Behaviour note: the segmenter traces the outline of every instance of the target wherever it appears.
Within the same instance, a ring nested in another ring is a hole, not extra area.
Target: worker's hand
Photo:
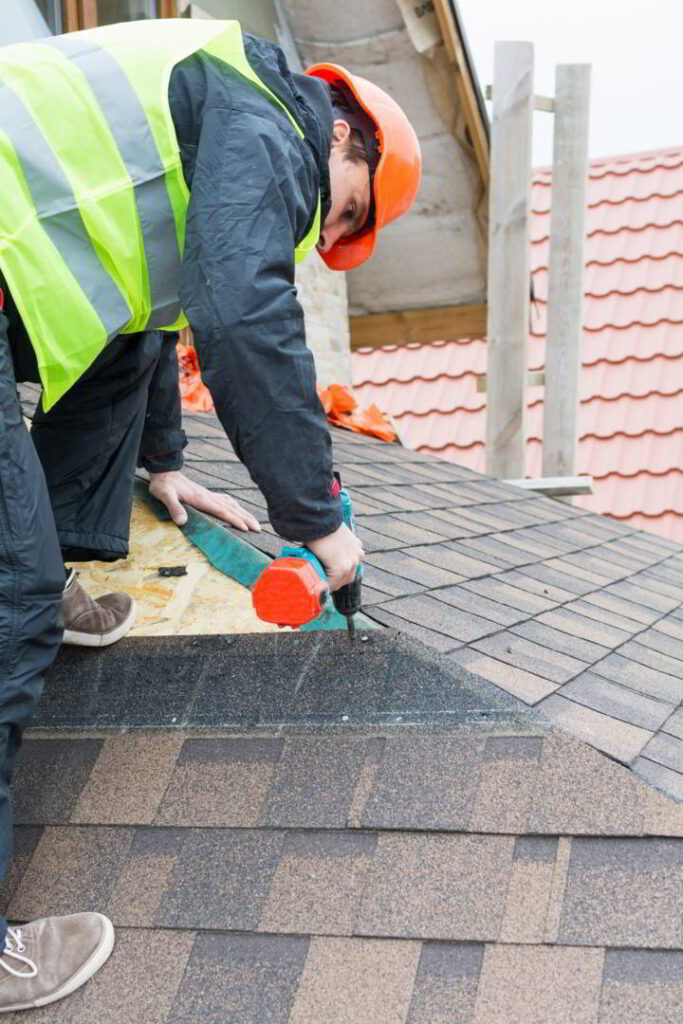
[[[215,493],[192,481],[179,470],[161,473],[149,473],[149,492],[166,506],[175,525],[182,526],[187,522],[187,514],[181,503],[185,503],[210,514],[241,530],[260,532],[261,527],[257,520],[236,501],[227,495]]]
[[[340,587],[353,582],[357,568],[360,564],[364,556],[363,546],[346,524],[342,524],[335,532],[317,540],[307,542],[307,547],[313,552],[323,565],[332,591],[337,591]]]

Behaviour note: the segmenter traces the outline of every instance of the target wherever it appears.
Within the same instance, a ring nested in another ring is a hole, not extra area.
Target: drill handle
[[[327,579],[324,568],[318,558],[311,550],[306,547],[284,547],[280,553],[280,557],[294,558],[303,559],[309,562],[323,581]]]
[[[342,509],[343,521],[355,536],[357,536],[357,530],[350,493],[347,489],[342,487],[340,491],[340,498]],[[357,567],[355,579],[361,579],[363,575],[363,569],[362,564]]]

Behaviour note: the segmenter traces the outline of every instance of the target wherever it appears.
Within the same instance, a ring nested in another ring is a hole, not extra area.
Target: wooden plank
[[[98,23],[97,10],[97,0],[79,0],[79,27],[82,29],[88,29],[97,27]]]
[[[568,477],[546,477],[534,479],[508,479],[503,482],[528,490],[537,491],[555,497],[573,495],[589,495],[593,493],[593,478],[587,475]]]
[[[547,97],[539,95],[534,95],[534,109],[536,110],[548,112],[554,112],[556,108],[555,103],[555,99],[551,97]]]
[[[63,33],[76,31],[80,28],[79,19],[79,5],[78,0],[62,0]]]
[[[521,477],[525,474],[526,410],[527,335],[529,327],[531,149],[533,96],[533,44],[524,42],[500,42],[495,44],[488,262],[488,381],[486,472],[497,477]]]
[[[534,109],[547,112],[554,112],[555,108],[555,102],[554,98],[535,94],[533,99]],[[487,85],[485,91],[485,98],[490,101],[493,96],[493,89],[491,85]]]
[[[433,0],[435,11],[444,40],[446,51],[455,71],[455,84],[458,97],[469,132],[482,179],[485,187],[489,180],[490,158],[490,149],[488,136],[479,105],[468,65],[459,35],[450,0]]]
[[[526,387],[536,387],[545,385],[545,373],[542,371],[528,371],[526,378]],[[478,375],[476,389],[478,393],[486,393],[488,389],[488,383],[487,374]]]
[[[485,305],[439,307],[355,316],[350,317],[351,350],[367,347],[376,348],[386,345],[404,345],[412,343],[423,344],[439,340],[456,340],[462,338],[482,338],[486,335],[487,315]]]
[[[557,65],[549,268],[548,318],[546,348],[546,379],[543,442],[543,476],[573,476],[576,472],[582,327],[586,193],[588,172],[588,131],[590,84],[590,65]]]

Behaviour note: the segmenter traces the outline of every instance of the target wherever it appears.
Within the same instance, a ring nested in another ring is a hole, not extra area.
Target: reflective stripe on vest
[[[42,380],[44,408],[49,409],[83,373],[113,336],[150,328],[174,329],[187,323],[177,300],[189,198],[168,102],[168,83],[174,65],[201,48],[233,66],[284,111],[300,137],[304,134],[290,113],[247,64],[239,23],[204,20],[164,20],[112,26],[0,49],[0,264],[33,343]],[[318,241],[320,226],[320,198],[311,230],[295,250],[296,261],[303,259]]]

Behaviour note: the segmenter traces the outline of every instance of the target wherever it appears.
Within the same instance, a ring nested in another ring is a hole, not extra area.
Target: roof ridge
[[[604,362],[613,365],[620,365],[630,361],[640,363],[651,363],[658,359],[677,361],[680,359],[680,354],[671,355],[661,352],[656,352],[646,358],[641,358],[636,354],[630,353],[620,360],[615,360],[599,359],[590,364],[582,361],[583,367],[596,365],[600,362]]]
[[[401,419],[407,416],[411,416],[420,419],[430,416],[451,416],[458,411],[469,412],[478,412],[485,408],[485,402],[482,395],[482,404],[479,406],[469,407],[458,404],[446,409],[429,409],[422,412],[417,412],[411,409],[405,410],[399,413],[394,412],[390,414],[394,419]]]
[[[601,206],[608,206],[615,207],[623,205],[630,202],[635,204],[648,202],[653,199],[658,199],[663,200],[672,199],[683,195],[683,189],[678,189],[672,193],[657,192],[652,192],[645,196],[636,196],[630,195],[618,200],[614,200],[606,198],[593,202],[587,203],[587,209],[596,209]],[[534,212],[544,213],[540,210]]]
[[[683,478],[683,473],[678,466],[672,466],[665,470],[657,471],[644,467],[637,470],[633,473],[627,473],[615,469],[603,474],[598,474],[594,472],[591,474],[595,480],[604,480],[615,477],[626,480],[631,480],[636,477],[644,475],[657,478],[667,476],[675,472]]]
[[[399,351],[410,350],[442,348],[451,344],[466,344],[473,339],[461,338],[455,339],[438,339],[428,342],[409,342],[404,344],[400,344],[376,346],[366,346],[359,348],[353,350],[354,356],[359,355],[364,358],[368,357],[379,352],[387,354]]]
[[[683,291],[683,285],[677,285],[670,282],[667,282],[659,288],[648,288],[644,285],[627,292],[622,292],[616,289],[613,289],[605,293],[584,292],[584,297],[596,299],[602,299],[612,295],[630,296],[640,292],[644,292],[648,294],[660,293],[667,290],[674,292],[678,292]],[[535,295],[533,301],[536,305],[548,306],[548,299]]]
[[[613,266],[618,263],[622,263],[628,266],[647,261],[660,262],[671,257],[679,257],[683,260],[683,251],[680,252],[672,250],[664,254],[657,256],[645,253],[638,257],[631,259],[627,259],[620,256],[610,260],[605,260],[591,259],[586,261],[584,265],[585,268],[592,266],[602,267]],[[542,271],[549,272],[549,264],[544,263],[534,267],[532,274]]]
[[[456,445],[454,441],[449,441],[440,446],[432,446],[426,443],[421,444],[417,450],[429,452],[436,452],[445,450],[450,447],[455,447],[459,451],[465,451],[477,447],[484,447],[484,441],[476,440],[466,444],[460,444]]]
[[[683,146],[675,146],[671,148],[656,149],[639,153],[620,154],[590,159],[588,163],[590,177],[603,177],[610,173],[617,177],[626,175],[635,171],[642,173],[646,173],[659,167],[675,169],[683,164]],[[536,180],[537,175],[552,176],[552,165],[546,165],[532,170],[533,183],[546,185],[547,181]],[[655,161],[651,167],[645,169],[637,166],[635,161]],[[615,165],[628,163],[630,165],[620,175],[618,171],[612,169]],[[677,163],[670,164],[660,163],[667,157],[681,157]],[[599,175],[591,175],[590,170],[605,167],[603,174]]]
[[[683,189],[678,189],[672,193],[652,192],[645,196],[637,196],[629,195],[617,200],[613,200],[608,198],[602,198],[594,202],[587,202],[586,208],[592,210],[598,209],[601,206],[617,207],[629,203],[639,204],[648,202],[654,199],[666,200],[673,199],[679,196],[683,196]],[[532,205],[530,209],[531,214],[537,216],[549,215],[551,212],[551,206],[547,209],[543,209]]]
[[[584,291],[584,298],[599,299],[605,299],[612,295],[622,296],[623,297],[635,295],[639,292],[643,292],[649,295],[656,294],[669,290],[675,292],[683,292],[683,284],[678,285],[668,281],[658,288],[649,288],[645,285],[641,285],[628,291],[624,291],[617,288],[612,288],[605,292],[598,292]],[[533,303],[547,307],[549,300],[535,294]]]
[[[683,219],[677,218],[669,222],[661,224],[650,221],[638,227],[634,227],[631,225],[623,225],[614,230],[608,230],[602,227],[586,232],[586,238],[591,238],[597,235],[602,234],[608,236],[615,236],[622,232],[628,232],[635,234],[651,229],[659,231],[663,231],[676,225],[683,226]],[[530,244],[535,245],[547,243],[550,238],[549,233],[532,239]],[[549,215],[550,210],[537,213],[536,216],[544,216]]]
[[[668,431],[662,430],[658,430],[653,427],[647,427],[646,429],[636,433],[629,433],[624,429],[620,429],[608,434],[598,434],[593,431],[589,431],[579,435],[579,440],[582,441],[589,438],[593,438],[597,441],[604,442],[619,437],[627,438],[633,440],[650,435],[654,438],[661,438],[670,436],[677,433],[683,433],[683,427],[675,427]],[[542,441],[542,438],[533,438],[536,440]]]
[[[643,292],[647,294],[658,294],[666,290],[679,291],[683,291],[683,285],[678,285],[668,282],[657,288],[649,288],[645,285],[641,285],[628,291],[624,291],[617,288],[614,288],[602,293],[596,292],[586,291],[583,296],[595,299],[602,299],[607,298],[611,295],[626,296],[632,296],[639,292]],[[542,298],[535,301],[542,302]]]
[[[580,399],[580,405],[587,405],[597,400],[605,403],[609,403],[617,401],[623,398],[630,398],[636,400],[642,400],[654,395],[664,398],[672,398],[678,395],[683,395],[683,388],[679,387],[677,390],[670,392],[664,392],[657,390],[652,390],[648,391],[643,394],[636,395],[630,392],[620,392],[619,394],[607,397],[599,394]],[[527,403],[527,408],[531,408],[539,404],[543,404],[543,399],[535,399]]]
[[[672,515],[678,518],[683,518],[683,512],[674,509],[666,508],[659,512],[655,513],[651,513],[639,510],[635,510],[631,513],[621,514],[610,512],[604,512],[598,514],[620,521],[626,521],[631,520],[634,516],[638,516],[655,521],[660,519],[666,515]]]
[[[594,367],[601,363],[613,366],[621,365],[630,360],[640,363],[648,363],[653,361],[658,358],[666,359],[678,362],[683,354],[683,344],[680,351],[673,354],[658,352],[653,353],[647,357],[634,353],[630,353],[619,359],[610,359],[605,356],[600,356],[592,360],[585,358],[581,358],[581,366],[585,369],[589,369]],[[545,360],[543,362],[528,366],[528,370],[534,372],[541,372],[545,370]]]
[[[593,360],[582,359],[581,364],[584,369],[596,366],[600,363],[604,363],[610,366],[617,366],[631,359],[636,362],[643,363],[648,363],[658,357],[669,359],[673,361],[679,360],[683,354],[683,345],[681,351],[674,354],[670,354],[657,352],[651,355],[646,357],[635,354],[630,354],[620,359],[610,359],[605,356],[601,356]],[[534,371],[545,369],[545,362],[543,365],[530,367],[528,368]]]
[[[635,320],[631,321],[627,324],[621,325],[611,323],[607,323],[595,328],[583,325],[581,330],[590,334],[596,334],[608,328],[617,331],[626,330],[635,326],[640,326],[646,328],[650,328],[663,323],[667,323],[673,326],[677,326],[683,324],[683,320],[672,320],[667,317],[664,317],[652,322],[647,322],[640,320]],[[529,333],[532,337],[545,338],[547,332],[540,333],[531,329]],[[543,300],[535,300],[540,304],[547,305]],[[604,296],[600,296],[597,298],[604,298]]]
[[[430,377],[418,373],[409,378],[403,378],[391,377],[381,381],[367,381],[362,383],[354,384],[354,388],[365,386],[366,383],[375,386],[379,386],[383,387],[389,384],[409,385],[416,381],[433,383],[442,379],[450,381],[462,380],[464,377],[471,376],[478,377],[482,375],[478,372],[473,370],[468,369],[458,374],[440,373]],[[473,339],[473,340],[485,342],[485,339]]]

